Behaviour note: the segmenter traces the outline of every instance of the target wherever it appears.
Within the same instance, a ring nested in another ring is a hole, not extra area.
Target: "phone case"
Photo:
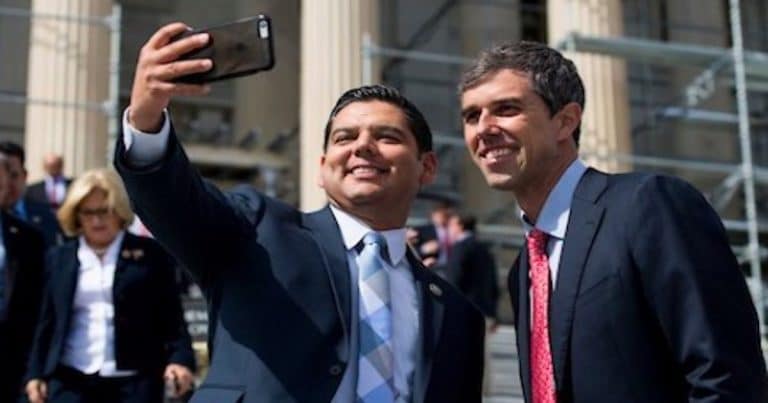
[[[270,18],[265,15],[259,15],[228,24],[185,32],[175,40],[206,31],[210,36],[210,42],[204,47],[193,51],[181,57],[180,60],[191,59],[210,58],[213,63],[212,69],[207,72],[178,77],[175,82],[199,84],[240,77],[271,69],[274,65],[274,57],[272,27]]]

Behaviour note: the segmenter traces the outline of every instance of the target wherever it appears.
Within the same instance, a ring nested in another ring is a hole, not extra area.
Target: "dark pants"
[[[0,321],[0,402],[16,402],[22,394],[23,385],[22,380],[25,367],[26,355],[27,351],[20,351],[18,342],[13,340],[6,323]]]
[[[161,375],[157,374],[150,376],[140,374],[128,377],[119,377],[113,378],[94,375],[87,375],[68,367],[60,366],[48,382],[48,398],[47,403],[162,403],[164,388]]]

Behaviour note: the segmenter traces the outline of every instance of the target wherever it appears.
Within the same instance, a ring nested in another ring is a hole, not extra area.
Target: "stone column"
[[[631,154],[632,146],[629,122],[629,101],[626,63],[620,59],[586,53],[566,52],[566,56],[574,61],[584,82],[586,93],[586,105],[582,121],[580,150],[589,164],[607,171],[622,171],[632,168],[629,164],[621,164],[606,158],[616,154]],[[614,37],[623,35],[623,24],[622,5],[619,0],[550,0],[547,5],[549,43],[554,45],[571,32],[577,32],[581,35],[603,37]]]
[[[328,115],[336,100],[345,90],[362,84],[362,35],[369,31],[375,38],[378,31],[377,1],[373,0],[314,0],[302,2],[301,21],[300,154],[301,167],[300,176],[300,207],[306,211],[322,207],[326,201],[325,194],[317,185],[319,162],[322,153],[323,131]]]
[[[106,26],[82,21],[42,18],[31,18],[29,72],[27,86],[27,95],[32,101],[27,105],[25,142],[30,180],[40,179],[43,175],[41,158],[50,151],[64,155],[66,175],[76,175],[87,169],[105,166],[107,162],[108,116],[102,108],[102,103],[107,100],[109,87],[109,62],[110,32]],[[112,2],[108,0],[33,0],[31,9],[35,13],[65,15],[84,19],[108,16],[111,12]]]
[[[241,18],[262,13],[271,17],[273,24],[273,34],[276,62],[275,67],[270,71],[239,79],[235,88],[234,135],[236,139],[242,138],[247,132],[256,129],[259,133],[259,146],[266,146],[279,131],[289,131],[298,126],[299,112],[299,82],[300,50],[299,2],[274,0],[237,0],[237,16]]]

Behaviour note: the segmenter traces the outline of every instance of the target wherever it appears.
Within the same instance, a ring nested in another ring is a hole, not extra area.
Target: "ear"
[[[437,169],[438,163],[436,155],[434,152],[430,151],[431,152],[426,152],[421,155],[421,159],[422,171],[419,180],[420,185],[426,185],[431,184],[434,180],[437,174]]]
[[[572,134],[581,123],[582,109],[580,105],[574,101],[566,105],[557,113],[558,131],[558,140],[567,140],[572,138]]]
[[[322,155],[321,155],[319,163],[320,167],[317,174],[316,181],[317,185],[321,188],[324,188],[323,172],[323,168],[325,164],[325,154],[324,154]]]

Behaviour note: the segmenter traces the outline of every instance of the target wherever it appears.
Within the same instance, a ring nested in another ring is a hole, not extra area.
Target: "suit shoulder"
[[[25,222],[19,218],[14,216],[10,214],[3,214],[2,219],[6,222],[8,227],[10,231],[18,232],[19,235],[25,237],[34,238],[37,242],[38,238],[43,243],[43,236],[42,232],[31,224]]]
[[[609,175],[609,188],[612,193],[626,196],[651,195],[657,193],[666,193],[679,196],[685,195],[690,196],[702,197],[700,192],[690,183],[678,177],[659,173],[641,172],[626,173]]]
[[[127,232],[126,231],[125,236],[126,237],[123,243],[125,247],[130,247],[136,249],[142,249],[148,254],[154,255],[167,256],[168,254],[158,241],[151,238],[140,236]]]
[[[234,187],[227,192],[228,197],[232,203],[256,215],[252,219],[256,222],[265,214],[281,216],[299,213],[296,208],[282,201],[264,194],[260,190],[250,185],[242,184]]]

